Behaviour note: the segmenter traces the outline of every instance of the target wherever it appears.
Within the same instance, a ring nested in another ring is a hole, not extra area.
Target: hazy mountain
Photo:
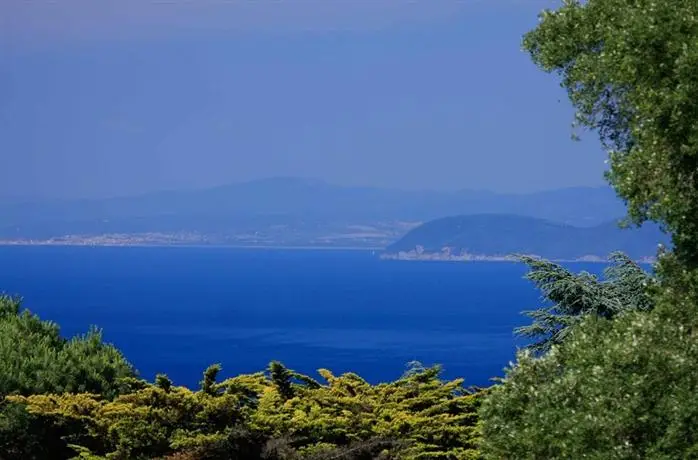
[[[68,234],[86,234],[187,231],[223,233],[263,230],[269,226],[320,227],[405,221],[421,222],[449,215],[490,213],[523,215],[579,226],[592,226],[624,215],[624,207],[610,188],[573,188],[539,193],[518,195],[463,190],[455,192],[405,191],[377,188],[336,186],[321,181],[289,178],[277,178],[197,190],[160,192],[137,196],[95,200],[0,202],[0,238],[39,238]]]
[[[656,255],[658,243],[666,244],[669,238],[653,225],[646,225],[640,228],[621,229],[614,221],[591,227],[576,227],[535,218],[510,215],[499,215],[486,214],[478,215],[447,217],[428,222],[410,231],[403,237],[386,249],[388,253],[409,252],[420,245],[426,253],[440,252],[445,247],[450,248],[452,253],[458,254],[464,251],[471,254],[486,255],[509,255],[515,253],[534,254],[549,258],[572,259],[591,255],[603,257],[614,251],[619,250],[638,258]]]

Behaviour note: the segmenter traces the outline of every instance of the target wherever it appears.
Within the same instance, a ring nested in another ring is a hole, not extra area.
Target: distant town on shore
[[[624,213],[622,204],[609,188],[572,188],[520,195],[512,195],[464,190],[455,192],[413,191],[335,186],[321,181],[290,178],[277,178],[194,191],[169,192],[122,198],[54,202],[22,201],[0,204],[0,245],[146,246],[207,246],[375,250],[384,259],[409,260],[510,260],[513,254],[535,254],[549,259],[603,261],[611,251],[620,250],[639,260],[656,256],[658,244],[666,244],[669,238],[656,227],[622,230],[617,223]]]

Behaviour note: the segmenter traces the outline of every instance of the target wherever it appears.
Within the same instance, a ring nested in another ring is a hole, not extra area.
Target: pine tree
[[[536,285],[548,305],[535,310],[523,312],[533,321],[531,325],[520,327],[515,330],[516,334],[534,340],[526,348],[538,354],[547,352],[551,346],[561,343],[569,334],[573,326],[577,324],[587,315],[595,315],[602,318],[610,319],[624,312],[631,311],[649,311],[654,303],[649,291],[654,279],[635,262],[623,253],[617,252],[609,256],[612,265],[605,269],[603,279],[598,279],[595,275],[585,272],[575,274],[560,265],[547,260],[526,256],[519,258],[531,268],[526,277]]]

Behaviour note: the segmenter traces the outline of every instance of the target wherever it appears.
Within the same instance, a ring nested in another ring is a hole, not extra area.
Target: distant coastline
[[[519,262],[518,256],[514,255],[495,255],[473,254],[463,253],[459,255],[452,254],[447,251],[436,253],[431,253],[412,251],[403,251],[396,253],[384,253],[379,256],[383,260],[420,261],[462,262]],[[554,262],[567,263],[573,262],[604,263],[608,262],[608,256],[589,255],[571,259],[542,257],[534,254],[526,254],[532,257],[543,258]],[[656,262],[656,258],[647,256],[638,259],[637,263],[648,264]]]
[[[446,217],[427,222],[407,232],[403,237],[386,247],[384,258],[398,260],[443,261],[513,261],[516,254],[526,254],[550,260],[569,262],[605,263],[612,252],[619,251],[638,261],[645,263],[652,263],[660,246],[668,243],[669,237],[657,227],[650,226],[629,230],[620,228],[617,222],[612,221],[592,227],[577,227],[524,216],[483,214]]]
[[[113,242],[109,243],[105,242],[101,243],[87,242],[32,240],[0,240],[0,246],[52,246],[99,247],[122,248],[209,248],[232,249],[293,249],[301,251],[309,251],[313,250],[324,251],[383,251],[385,248],[365,246],[316,246],[300,245],[296,246],[290,245],[275,245],[271,244],[263,245],[239,244],[203,243],[159,243],[137,242]]]
[[[369,251],[379,253],[378,258],[382,260],[409,261],[460,262],[519,262],[517,255],[494,255],[462,253],[458,255],[445,251],[432,253],[412,251],[403,251],[396,253],[385,252],[385,248],[380,247],[362,246],[299,245],[249,244],[195,243],[173,241],[169,242],[142,241],[138,239],[110,240],[100,240],[69,238],[57,238],[53,239],[35,240],[30,239],[0,240],[0,246],[19,246],[108,247],[149,247],[243,249],[288,250],[357,251]],[[609,260],[605,256],[589,255],[572,259],[543,257],[533,254],[528,254],[533,257],[539,257],[561,263],[579,262],[596,263],[605,263]],[[656,262],[656,257],[646,257],[638,258],[637,263],[650,264]]]
[[[349,251],[384,251],[383,247],[359,246],[303,245],[245,244],[201,243],[179,242],[156,242],[135,240],[129,241],[113,241],[69,240],[50,239],[46,240],[32,240],[28,239],[24,240],[19,239],[13,240],[0,240],[0,246],[31,246],[96,247],[161,247],[184,248],[211,248],[234,249],[272,249],[295,250],[326,250]]]

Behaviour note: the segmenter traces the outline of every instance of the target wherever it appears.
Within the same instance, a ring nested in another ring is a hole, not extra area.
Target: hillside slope
[[[480,214],[476,215],[448,217],[428,222],[410,231],[402,238],[387,248],[386,253],[395,253],[411,251],[420,245],[425,253],[436,253],[447,247],[455,254],[466,252],[470,254],[500,256],[516,253],[534,254],[549,258],[572,259],[588,256],[596,256],[603,257],[614,251],[619,250],[637,258],[655,256],[658,243],[667,243],[668,239],[657,227],[645,226],[639,229],[620,229],[615,221],[591,227],[576,227],[535,218],[511,215]]]
[[[611,189],[605,188],[574,188],[522,195],[500,194],[464,190],[455,192],[407,191],[361,187],[342,187],[319,181],[290,178],[276,178],[199,190],[160,192],[139,196],[92,200],[43,201],[0,203],[0,238],[45,238],[70,234],[89,235],[110,233],[177,232],[228,234],[263,232],[272,227],[287,226],[289,234],[306,232],[309,226],[321,233],[334,232],[336,226],[393,222],[422,222],[448,215],[476,214],[481,213],[518,214],[581,226],[595,225],[622,216],[625,210]]]

